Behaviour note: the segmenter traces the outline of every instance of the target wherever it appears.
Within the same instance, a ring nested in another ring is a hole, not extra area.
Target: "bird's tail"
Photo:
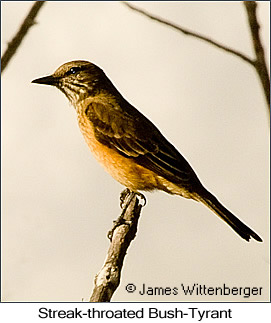
[[[204,204],[214,212],[223,220],[237,233],[244,239],[247,241],[249,241],[251,237],[260,242],[262,242],[262,239],[251,229],[241,221],[221,204],[216,198],[214,195],[213,195],[208,191],[204,189],[203,194],[201,191],[201,194],[197,194],[196,200],[200,201]]]

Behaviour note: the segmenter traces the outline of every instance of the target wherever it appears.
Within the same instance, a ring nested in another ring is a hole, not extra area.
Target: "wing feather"
[[[129,113],[121,111],[120,107],[116,108],[110,104],[92,102],[85,111],[88,118],[94,125],[96,139],[107,146],[118,151],[125,157],[135,159],[141,165],[155,172],[159,175],[177,184],[181,184],[185,185],[190,179],[196,175],[189,164],[176,149],[173,145],[169,143],[155,126],[143,115],[131,106]]]

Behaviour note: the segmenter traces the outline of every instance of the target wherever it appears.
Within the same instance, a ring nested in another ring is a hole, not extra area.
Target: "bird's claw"
[[[146,198],[142,193],[136,192],[137,197],[139,197],[142,201],[142,207],[144,207],[145,206],[147,202]]]
[[[120,206],[122,210],[124,207],[126,198],[131,194],[131,190],[130,192],[129,188],[127,188],[123,190],[120,194]]]
[[[130,194],[134,193],[135,194],[144,202],[142,202],[142,206],[143,208],[146,204],[146,199],[144,195],[142,193],[138,192],[133,192],[128,188],[127,188],[123,190],[120,195],[120,206],[122,210],[125,206],[125,203]]]
[[[113,221],[113,228],[109,231],[108,232],[107,236],[110,241],[112,241],[113,234],[116,228],[122,224],[131,225],[132,223],[131,221],[123,219],[123,218],[128,207],[135,195],[141,199],[143,201],[142,206],[143,208],[146,204],[146,200],[145,196],[141,193],[132,191],[128,188],[127,188],[121,192],[120,197],[120,206],[122,210],[121,215],[116,219],[118,220]]]

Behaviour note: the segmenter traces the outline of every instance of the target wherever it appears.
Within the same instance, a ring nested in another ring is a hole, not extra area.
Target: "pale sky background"
[[[124,96],[129,101],[156,124],[162,132],[188,160],[205,186],[228,208],[262,237],[265,243],[246,242],[206,207],[192,201],[158,192],[146,194],[147,204],[142,211],[136,239],[132,242],[125,260],[120,285],[111,301],[269,301],[269,126],[264,95],[255,71],[246,63],[235,57],[198,40],[186,36],[133,12],[118,2],[47,2],[37,18],[37,23],[30,31],[2,76],[2,301],[87,301],[91,293],[95,275],[102,267],[109,244],[106,234],[119,214],[119,194],[124,188],[112,179],[92,157],[77,125],[75,112],[63,94],[55,88],[31,84],[33,79],[50,74],[64,62],[79,59],[88,60],[100,66]],[[139,2],[135,4],[180,25],[201,33],[254,57],[245,11],[242,2],[219,2]],[[181,284],[190,285],[195,283],[216,287],[225,284],[230,287],[263,287],[262,295],[249,297],[185,296],[181,291]],[[10,2],[2,2],[2,52],[18,28],[33,2]],[[124,288],[130,282],[140,288],[144,282],[147,286],[176,287],[180,290],[178,296],[140,296],[137,291],[129,295]],[[260,2],[258,13],[261,26],[261,35],[268,58],[269,56],[269,2]]]

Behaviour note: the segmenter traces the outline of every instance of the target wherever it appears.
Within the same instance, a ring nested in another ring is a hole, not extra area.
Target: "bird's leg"
[[[140,193],[131,191],[129,188],[126,188],[125,190],[121,192],[120,197],[120,206],[122,209],[122,211],[119,217],[114,221],[113,222],[113,228],[108,232],[107,237],[108,237],[110,241],[112,241],[113,233],[116,228],[117,227],[122,224],[126,224],[129,225],[131,224],[130,221],[124,220],[123,218],[128,207],[135,195],[136,195],[142,199],[143,201],[142,207],[146,205],[146,199],[144,195]]]
[[[130,193],[131,191],[130,192],[129,188],[125,188],[120,194],[120,205],[121,209],[123,209],[125,201],[125,200]]]
[[[120,197],[120,206],[122,209],[122,211],[120,215],[117,219],[113,221],[113,228],[108,232],[107,236],[110,241],[112,241],[112,239],[114,231],[119,225],[124,224],[124,223],[129,225],[130,224],[129,221],[124,221],[123,218],[126,211],[129,205],[135,194],[135,193],[126,188],[125,190],[121,192]]]
[[[142,206],[143,208],[146,204],[146,199],[144,195],[142,193],[138,192],[133,192],[129,190],[131,189],[127,188],[123,190],[120,194],[120,206],[122,210],[125,206],[125,202],[126,204],[125,200],[131,193],[135,193],[139,198],[143,200]],[[129,206],[130,201],[129,203],[127,203]]]

